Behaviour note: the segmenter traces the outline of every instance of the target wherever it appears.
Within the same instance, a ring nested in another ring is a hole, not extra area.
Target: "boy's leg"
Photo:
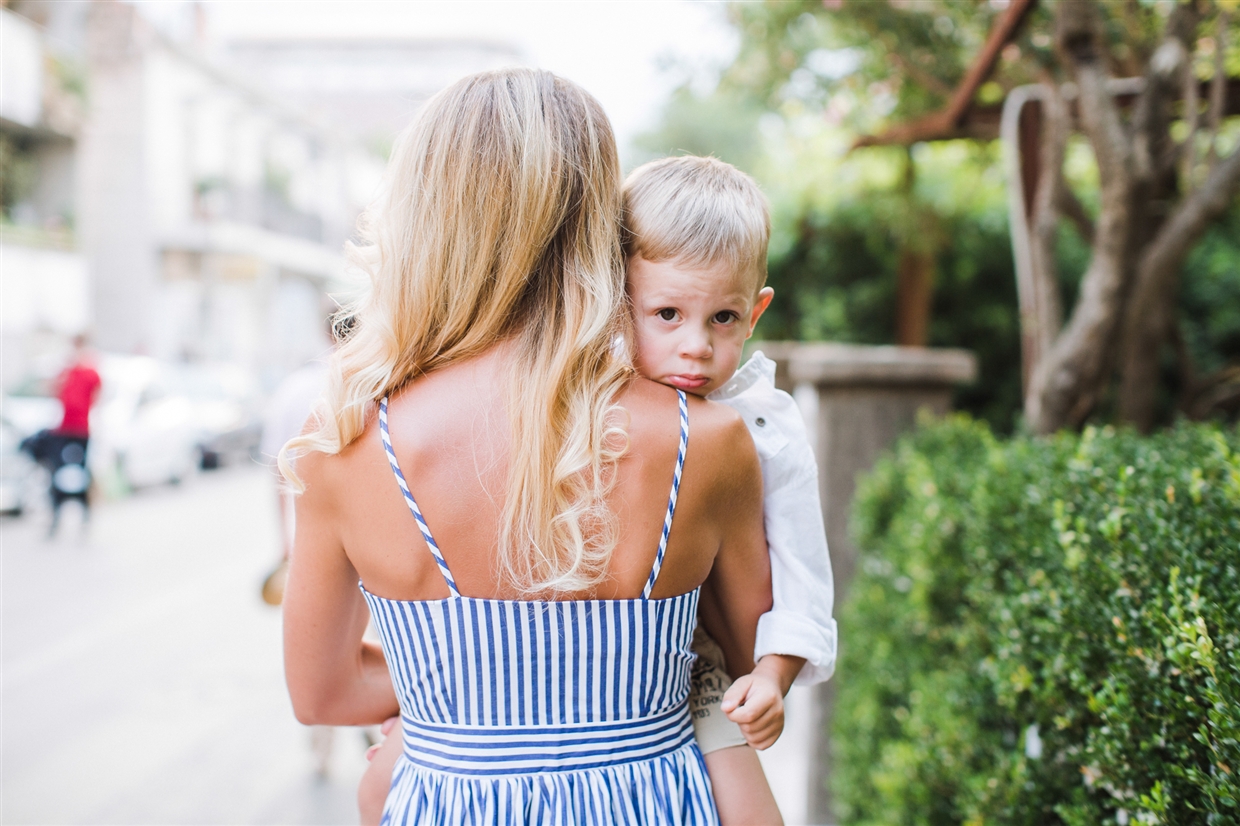
[[[394,767],[403,749],[403,739],[401,731],[396,727],[400,718],[390,718],[382,727],[383,733],[387,735],[382,743],[371,748],[366,755],[369,763],[358,788],[358,803],[361,826],[379,826],[391,784]]]
[[[61,509],[64,500],[62,495],[55,485],[51,483],[49,495],[51,506],[51,519],[48,531],[48,539],[54,538],[57,532]]]
[[[732,682],[726,671],[723,653],[713,639],[700,627],[694,631],[693,648],[697,656],[692,669],[689,703],[697,742],[703,754],[711,782],[716,805],[722,826],[767,826],[782,825],[782,818],[755,751],[747,745],[739,727],[725,716],[720,708],[723,696]]]
[[[748,745],[724,748],[704,754],[704,756],[722,826],[783,826],[783,820],[764,773],[756,752]]]

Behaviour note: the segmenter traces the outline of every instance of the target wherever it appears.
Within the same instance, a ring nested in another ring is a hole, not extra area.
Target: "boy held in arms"
[[[636,368],[643,376],[732,407],[743,417],[759,454],[764,486],[764,520],[771,561],[773,608],[759,620],[752,673],[731,680],[723,652],[730,648],[726,640],[713,641],[699,626],[693,644],[698,657],[693,670],[690,703],[697,740],[706,760],[720,817],[724,824],[779,822],[779,816],[755,752],[773,745],[783,729],[783,698],[792,683],[811,685],[831,678],[836,658],[836,624],[832,617],[833,583],[819,496],[817,468],[801,415],[792,397],[774,387],[775,364],[758,351],[739,369],[743,346],[774,296],[765,284],[769,215],[766,199],[752,178],[718,159],[686,156],[653,161],[633,171],[623,187],[627,285],[634,318]],[[700,611],[710,611],[710,595],[704,590]]]
[[[755,752],[775,743],[784,725],[783,698],[793,682],[811,685],[831,678],[836,658],[836,624],[832,617],[833,584],[818,491],[817,469],[800,413],[792,397],[774,387],[775,364],[758,351],[738,370],[744,344],[774,295],[765,285],[769,216],[765,198],[752,178],[718,159],[684,156],[647,163],[630,174],[623,189],[627,285],[634,318],[636,370],[649,379],[730,406],[743,417],[759,453],[764,485],[764,520],[771,561],[773,608],[759,620],[752,673],[730,675],[725,656],[733,642],[711,639],[699,625],[694,638],[695,662],[689,701],[697,740],[705,759],[721,821],[726,824],[763,824],[783,822]],[[400,738],[391,736],[366,773],[359,794],[363,823],[378,823]],[[698,610],[712,611],[711,594],[704,588]]]

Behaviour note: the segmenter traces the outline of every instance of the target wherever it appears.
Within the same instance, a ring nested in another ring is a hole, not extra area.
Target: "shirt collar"
[[[718,401],[732,398],[739,395],[764,379],[769,383],[774,384],[776,370],[776,364],[760,351],[755,351],[747,362],[734,373],[732,377],[719,388],[707,395],[708,400]]]

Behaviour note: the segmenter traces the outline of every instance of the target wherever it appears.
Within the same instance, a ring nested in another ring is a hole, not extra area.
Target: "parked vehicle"
[[[191,399],[193,416],[196,424],[200,466],[206,469],[256,458],[261,434],[261,396],[257,380],[250,372],[236,365],[221,363],[204,363],[178,366],[176,390]]]
[[[225,363],[174,364],[143,356],[104,354],[99,355],[97,367],[102,380],[100,395],[91,412],[91,437],[87,460],[91,472],[103,485],[136,488],[181,482],[199,471],[257,456],[261,427],[261,396],[256,378],[242,367]],[[28,382],[4,400],[5,418],[13,422],[18,440],[40,430],[59,426],[62,406],[52,394],[52,379],[45,377]]]
[[[97,477],[108,478],[117,476],[131,487],[144,487],[167,483],[178,483],[196,473],[199,466],[198,431],[191,399],[176,390],[177,381],[173,367],[150,357],[107,354],[100,357],[98,367],[102,380],[101,396],[91,413],[90,467]]]
[[[28,453],[19,447],[25,435],[7,419],[0,419],[0,513],[18,515],[44,503],[48,488],[46,474]]]
[[[51,394],[51,380],[41,381],[31,380],[18,387],[3,397],[3,420],[17,432],[20,438],[25,438],[41,430],[54,428],[60,425],[63,415],[63,409],[59,400]]]

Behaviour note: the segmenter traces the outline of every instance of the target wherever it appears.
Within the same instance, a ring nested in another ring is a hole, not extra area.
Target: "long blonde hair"
[[[296,490],[304,490],[290,459],[307,451],[337,453],[361,435],[378,399],[421,375],[513,339],[515,363],[506,383],[512,432],[510,468],[495,564],[500,578],[525,593],[585,591],[601,582],[616,542],[615,526],[605,500],[624,439],[613,400],[631,374],[629,355],[619,342],[629,340],[619,228],[620,172],[612,129],[598,102],[579,86],[545,71],[513,69],[469,75],[436,95],[396,144],[380,197],[360,224],[364,243],[353,246],[351,258],[371,277],[369,291],[346,312],[353,325],[331,360],[327,391],[317,410],[312,430],[290,441],[280,454],[280,469]]]

